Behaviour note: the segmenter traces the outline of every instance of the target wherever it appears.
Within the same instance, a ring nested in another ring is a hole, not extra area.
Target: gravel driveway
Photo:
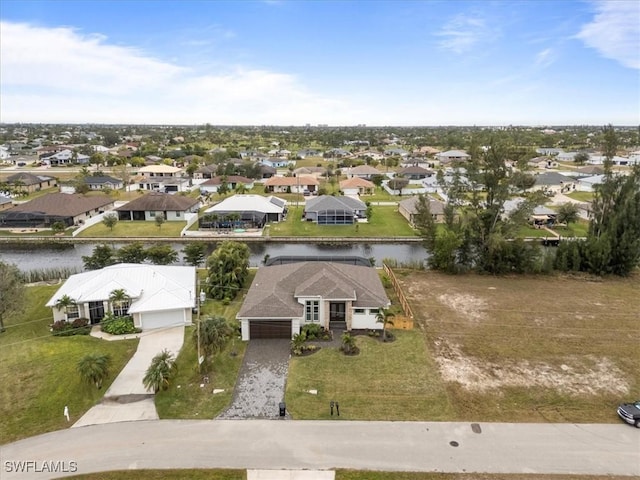
[[[216,418],[223,419],[249,419],[253,418],[268,419],[279,419],[279,403],[284,401],[285,388],[290,352],[290,339],[258,339],[249,341],[234,392],[232,403],[229,408]]]

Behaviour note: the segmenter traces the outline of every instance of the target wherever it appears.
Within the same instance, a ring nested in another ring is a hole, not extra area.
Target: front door
[[[104,306],[103,302],[89,302],[89,312],[90,320],[91,324],[96,324],[100,322],[104,316]]]
[[[330,302],[329,306],[330,308],[330,313],[329,318],[330,322],[346,322],[346,309],[345,302]]]

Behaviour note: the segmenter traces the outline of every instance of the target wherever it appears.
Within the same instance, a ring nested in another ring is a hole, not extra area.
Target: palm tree
[[[206,357],[218,351],[222,350],[233,333],[231,328],[225,318],[221,316],[206,317],[200,324],[200,342]],[[198,330],[194,330],[193,335],[193,340],[197,345],[198,337]]]
[[[123,306],[130,301],[130,297],[124,289],[116,289],[110,292],[109,301],[111,305],[111,309],[112,313],[115,313],[117,308],[119,316],[122,316]]]
[[[161,390],[165,390],[169,387],[170,381],[177,368],[173,354],[165,349],[153,358],[150,365],[146,371],[142,381],[145,388],[153,390],[156,393]]]
[[[396,315],[387,309],[380,307],[376,316],[376,323],[382,323],[383,327],[382,334],[382,342],[386,341],[386,329],[387,325],[394,326],[394,322],[390,319]]]
[[[67,294],[64,294],[56,301],[54,305],[57,310],[63,310],[65,314],[65,320],[68,321],[68,311],[69,307],[76,306],[77,302]]]
[[[246,194],[248,191],[248,189],[246,185],[242,183],[237,183],[236,186],[235,190],[237,194]]]
[[[353,355],[358,354],[359,350],[355,342],[355,338],[348,332],[345,332],[341,338],[342,343],[340,349],[345,355]]]
[[[104,380],[108,377],[111,360],[109,355],[94,353],[89,353],[80,359],[77,365],[77,370],[83,380],[90,384],[95,384],[96,388],[100,389]]]

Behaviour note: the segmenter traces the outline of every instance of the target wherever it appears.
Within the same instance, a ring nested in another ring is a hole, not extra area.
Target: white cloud
[[[554,63],[555,59],[555,53],[553,49],[547,48],[537,53],[535,59],[535,63],[536,67],[544,68],[549,66]]]
[[[0,25],[0,48],[1,90],[0,116],[4,122],[98,122],[121,123],[175,123],[302,124],[310,122],[331,122],[341,115],[349,117],[355,112],[346,102],[311,93],[295,76],[284,73],[234,66],[217,69],[215,73],[197,73],[192,69],[159,59],[133,48],[112,45],[102,36],[82,34],[70,28],[46,28],[3,21]]]
[[[640,3],[636,0],[626,1],[600,1],[595,4],[596,14],[591,22],[583,26],[576,37],[582,40],[587,46],[595,49],[606,58],[612,59],[629,68],[640,69]]]
[[[490,30],[486,25],[484,19],[468,15],[460,14],[455,17],[445,24],[435,35],[443,39],[437,44],[441,49],[449,50],[457,54],[461,54],[467,52],[477,44],[486,39],[490,36]]]

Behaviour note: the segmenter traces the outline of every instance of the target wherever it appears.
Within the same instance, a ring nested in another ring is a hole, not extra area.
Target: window
[[[118,305],[113,305],[113,313],[114,315],[120,317],[129,315],[128,314],[128,310],[130,306],[130,302],[128,301]]]
[[[179,218],[181,217],[181,212],[177,211],[175,214],[176,217]]]
[[[354,308],[354,314],[365,314],[365,309],[360,308],[356,308],[355,310]]]
[[[78,305],[71,305],[66,308],[67,315],[67,319],[70,320],[79,318],[79,310]]]
[[[318,323],[320,319],[319,318],[319,301],[306,301],[305,306],[305,321],[308,323]]]
[[[150,213],[149,211],[149,215],[152,219],[153,218],[156,216],[156,212],[152,211]]]
[[[371,309],[369,310],[370,314],[377,314],[379,313],[379,309],[375,308],[376,309]]]

